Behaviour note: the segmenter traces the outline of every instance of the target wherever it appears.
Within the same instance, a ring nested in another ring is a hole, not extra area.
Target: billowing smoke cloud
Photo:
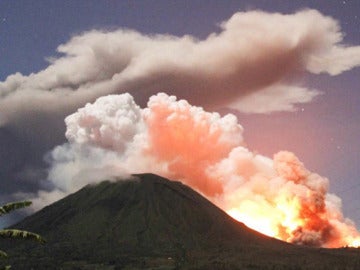
[[[150,172],[181,181],[197,190],[231,215],[251,227],[271,236],[290,242],[315,246],[334,247],[358,244],[360,236],[353,223],[342,216],[340,198],[328,193],[328,180],[307,170],[294,154],[289,152],[279,152],[272,159],[252,152],[246,148],[243,137],[243,129],[233,114],[222,117],[216,113],[209,113],[198,107],[192,106],[185,100],[177,101],[175,97],[160,93],[150,98],[147,108],[141,109],[129,94],[112,95],[99,98],[94,104],[88,104],[65,119],[67,126],[66,136],[69,142],[54,149],[51,154],[52,166],[49,177],[55,188],[53,192],[39,192],[35,200],[35,206],[39,207],[44,203],[74,191],[87,183],[97,182],[107,178],[114,179],[132,173]]]
[[[74,37],[67,43],[59,46],[58,51],[64,56],[52,60],[47,68],[39,72],[25,76],[18,73],[9,76],[0,86],[1,123],[24,122],[24,114],[33,120],[39,112],[45,111],[52,114],[61,111],[65,115],[75,108],[104,94],[130,92],[138,103],[144,105],[150,96],[160,91],[166,91],[197,105],[208,107],[229,104],[241,111],[252,112],[259,112],[258,103],[262,104],[261,112],[294,110],[296,104],[311,101],[319,91],[304,88],[291,82],[296,74],[306,71],[316,74],[321,73],[337,75],[360,64],[360,46],[348,47],[341,43],[343,36],[337,21],[314,10],[306,10],[291,15],[271,14],[259,11],[241,12],[234,14],[229,20],[222,23],[220,32],[211,34],[202,41],[190,36],[177,37],[168,35],[145,35],[129,30],[120,30],[112,32],[92,31]],[[276,106],[270,102],[276,100]],[[236,106],[243,103],[247,106]]]

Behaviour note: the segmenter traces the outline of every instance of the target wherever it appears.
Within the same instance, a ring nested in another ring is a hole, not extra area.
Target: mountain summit
[[[319,269],[319,260],[330,265],[336,263],[349,264],[349,258],[353,264],[359,262],[357,250],[350,249],[346,251],[315,249],[295,246],[263,235],[250,229],[241,223],[236,221],[192,189],[178,182],[171,181],[153,174],[132,175],[129,180],[120,180],[116,182],[105,181],[95,185],[89,185],[27,218],[13,227],[41,233],[47,240],[46,246],[38,246],[31,243],[6,243],[11,251],[13,269],[220,269],[279,269],[273,266],[286,267],[281,269],[297,269],[288,267],[298,267],[301,261],[302,269]]]

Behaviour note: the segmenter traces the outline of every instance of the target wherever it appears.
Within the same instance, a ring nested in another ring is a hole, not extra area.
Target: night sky
[[[46,68],[51,60],[62,56],[57,50],[58,45],[66,43],[73,37],[94,29],[108,31],[114,31],[118,29],[131,29],[146,35],[167,34],[180,37],[187,35],[203,40],[212,33],[217,33],[221,31],[219,24],[227,20],[235,13],[256,10],[289,14],[305,9],[316,9],[325,16],[329,16],[338,21],[344,36],[342,45],[360,46],[360,0],[336,1],[321,0],[313,1],[300,0],[196,1],[170,1],[164,0],[146,1],[95,1],[91,0],[73,1],[42,0],[38,1],[2,0],[0,4],[0,81],[4,82],[8,76],[18,72],[25,76],[37,73]],[[359,180],[360,170],[360,125],[360,91],[359,87],[360,69],[358,64],[338,75],[318,74],[302,71],[290,78],[309,89],[316,89],[322,92],[309,102],[295,105],[296,110],[264,113],[246,113],[222,104],[213,109],[223,114],[230,112],[236,114],[245,131],[244,135],[249,148],[257,152],[270,157],[279,150],[293,151],[307,167],[330,180],[330,191],[342,198],[344,214],[353,220],[360,229],[360,184]],[[32,108],[26,111],[26,98],[18,106],[19,111],[25,110],[18,115],[16,106],[0,108],[0,202],[6,202],[15,198],[14,194],[21,192],[34,192],[40,189],[52,189],[46,181],[48,165],[47,155],[55,146],[65,142],[65,128],[63,121],[64,116],[76,110],[76,106],[72,105],[63,110],[52,108],[45,110]],[[6,96],[0,87],[0,102],[5,102]],[[1,120],[5,113],[15,116],[9,120]],[[359,49],[354,54],[354,58],[359,58]],[[201,105],[201,96],[196,101]],[[3,219],[2,225],[10,221]],[[48,122],[55,124],[43,125]]]

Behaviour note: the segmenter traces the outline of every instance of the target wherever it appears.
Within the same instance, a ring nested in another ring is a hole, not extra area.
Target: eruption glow
[[[68,144],[55,148],[52,154],[52,168],[48,177],[62,192],[69,193],[80,187],[86,182],[100,181],[107,177],[127,173],[153,172],[169,178],[179,180],[197,190],[236,219],[265,234],[293,243],[324,247],[357,246],[360,241],[360,236],[354,224],[349,220],[344,218],[341,212],[341,200],[334,195],[328,193],[328,180],[307,170],[294,154],[285,151],[275,154],[273,159],[252,152],[246,148],[243,138],[243,129],[233,114],[222,117],[216,113],[205,112],[202,108],[193,106],[184,100],[177,101],[175,97],[160,93],[150,98],[147,108],[143,109],[136,105],[131,95],[126,94],[101,97],[93,104],[89,104],[66,118]],[[48,194],[43,192],[39,194],[38,203],[47,199]]]

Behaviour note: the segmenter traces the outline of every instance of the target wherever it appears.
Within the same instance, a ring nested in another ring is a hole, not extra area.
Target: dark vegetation
[[[13,242],[3,243],[9,253],[13,269],[110,269],[207,269],[260,269],[264,270],[291,269],[360,269],[360,251],[351,248],[335,249],[322,249],[296,246],[267,237],[250,229],[236,221],[193,190],[178,182],[172,182],[153,174],[141,174],[134,180],[102,183],[85,187],[79,191],[45,208],[15,225],[16,228],[40,232],[47,240],[47,245],[36,245],[31,243]]]
[[[45,243],[45,240],[38,234],[31,232],[23,230],[13,229],[3,229],[1,230],[0,231],[0,238],[11,239],[32,240],[36,241],[40,243]],[[0,216],[7,214],[17,209],[27,207],[31,205],[31,201],[22,201],[18,202],[14,202],[6,204],[0,207]],[[4,251],[0,249],[0,258],[5,259],[3,258],[8,258],[8,254]],[[11,269],[11,265],[5,265],[0,267],[1,270],[7,270]]]

